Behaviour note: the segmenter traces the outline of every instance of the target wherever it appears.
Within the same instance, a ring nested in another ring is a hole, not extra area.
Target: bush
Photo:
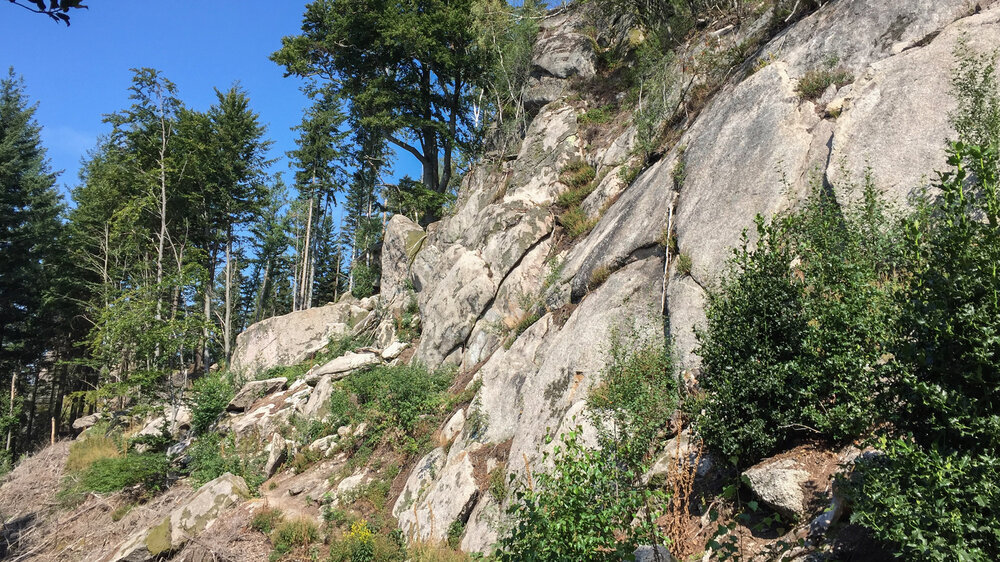
[[[437,413],[445,398],[446,391],[453,378],[453,372],[444,369],[431,372],[419,365],[399,365],[395,366],[382,366],[363,372],[354,374],[345,381],[346,386],[356,395],[359,406],[375,431],[382,432],[397,430],[406,435],[412,435],[422,415]]]
[[[719,289],[709,293],[706,330],[698,332],[704,371],[698,382],[708,395],[695,407],[697,430],[708,446],[728,458],[736,456],[746,466],[770,454],[793,436],[804,434],[839,441],[858,437],[886,412],[876,405],[891,368],[884,359],[898,337],[899,308],[894,298],[901,285],[894,272],[899,249],[886,210],[869,177],[861,203],[842,209],[817,186],[800,212],[775,218],[769,225],[758,216],[758,243],[751,249],[747,235]]]
[[[274,547],[272,558],[282,556],[296,549],[307,546],[319,540],[319,530],[316,524],[308,519],[302,517],[281,522],[272,534],[271,541]]]
[[[192,428],[196,434],[201,434],[207,431],[223,412],[235,393],[231,382],[228,377],[219,372],[207,374],[195,381],[192,386],[192,392],[189,404],[192,416]]]
[[[169,464],[165,454],[134,454],[120,457],[96,459],[81,475],[77,485],[79,491],[86,492],[110,493],[140,484],[145,492],[157,492],[165,489]]]
[[[614,115],[614,106],[605,106],[603,107],[591,109],[577,116],[578,122],[583,125],[596,124],[604,124],[611,120]]]
[[[268,507],[264,507],[255,513],[251,521],[251,528],[266,535],[270,534],[283,519],[283,513],[280,509]]]
[[[676,270],[677,274],[682,276],[691,274],[693,264],[690,255],[682,253],[677,256],[677,265]]]
[[[588,401],[599,436],[599,449],[589,450],[581,440],[581,428],[565,433],[551,455],[552,472],[527,475],[527,484],[515,484],[507,513],[512,525],[501,537],[496,548],[496,559],[502,561],[545,560],[629,560],[639,544],[664,544],[664,537],[654,522],[658,516],[657,506],[667,499],[662,493],[635,484],[649,467],[649,452],[658,432],[664,428],[675,406],[673,371],[669,356],[662,344],[648,343],[632,349],[625,346],[625,339],[613,333],[609,364],[602,374],[602,384],[593,390]],[[492,483],[493,493],[506,495],[507,491]],[[646,516],[635,517],[645,508]]]
[[[190,460],[187,466],[192,483],[198,487],[228,472],[243,478],[252,492],[257,490],[264,481],[263,472],[264,459],[252,443],[238,444],[234,435],[230,434],[224,437],[216,433],[208,433],[196,440],[188,450]]]
[[[854,81],[854,76],[848,71],[842,68],[837,68],[827,67],[808,71],[800,79],[796,90],[800,98],[807,100],[817,100],[832,85],[839,89],[839,88]]]
[[[331,544],[330,555],[331,562],[401,562],[405,560],[429,560],[418,556],[408,556],[401,534],[394,534],[390,537],[374,533],[365,520],[352,522],[351,528],[342,539]]]
[[[89,432],[81,439],[77,439],[70,444],[69,453],[66,464],[66,472],[82,472],[99,459],[117,458],[122,455],[122,451],[118,443],[113,439],[100,433]]]
[[[677,390],[673,363],[669,351],[663,343],[646,339],[636,333],[623,334],[617,330],[612,330],[608,352],[609,361],[601,373],[601,382],[590,391],[588,405],[594,415],[594,423],[602,446],[616,456],[615,463],[629,467],[646,468],[650,449],[656,444],[658,434],[667,428],[677,405]]]
[[[656,540],[659,532],[650,518],[633,525],[634,516],[645,506],[650,493],[643,487],[633,487],[632,483],[641,473],[634,467],[617,467],[610,457],[595,450],[589,450],[580,442],[580,429],[564,434],[552,453],[553,470],[532,476],[533,483],[516,489],[507,514],[511,521],[511,527],[496,544],[495,559],[502,562],[580,560],[628,560],[638,545]]]
[[[1000,469],[1000,458],[987,454],[944,452],[934,446],[923,448],[907,440],[893,440],[879,444],[886,454],[858,462],[856,480],[847,486],[854,508],[851,521],[869,529],[875,537],[894,546],[898,555],[905,560],[924,561],[949,561],[954,560],[985,561],[996,560],[1000,552]]]
[[[597,220],[589,218],[585,212],[578,207],[574,207],[561,214],[558,218],[559,223],[565,228],[567,234],[572,238],[576,238],[586,234],[596,225]]]

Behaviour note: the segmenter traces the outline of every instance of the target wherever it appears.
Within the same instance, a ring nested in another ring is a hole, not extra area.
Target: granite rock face
[[[236,344],[231,361],[232,371],[253,378],[274,367],[295,365],[307,359],[328,344],[330,339],[347,336],[356,325],[367,317],[376,303],[377,299],[356,300],[347,295],[337,303],[317,307],[267,319],[252,325],[236,338]]]
[[[250,491],[242,478],[226,473],[202,486],[173,510],[169,515],[153,526],[139,530],[129,536],[110,558],[108,562],[144,562],[163,559],[182,548],[192,536],[196,536],[215,523],[216,519],[228,508],[249,498]]]

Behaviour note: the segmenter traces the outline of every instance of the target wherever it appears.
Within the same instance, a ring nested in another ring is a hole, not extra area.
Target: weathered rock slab
[[[256,401],[265,396],[284,389],[288,381],[284,376],[275,378],[248,382],[240,389],[226,407],[227,411],[234,412],[239,412],[244,411],[251,407]]]
[[[112,562],[146,562],[165,558],[185,545],[191,537],[196,536],[214,523],[221,513],[231,506],[249,498],[250,492],[243,478],[227,473],[204,485],[185,500],[166,517],[151,527],[134,532],[108,560]]]

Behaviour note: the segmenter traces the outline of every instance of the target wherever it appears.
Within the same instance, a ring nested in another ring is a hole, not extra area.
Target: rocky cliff
[[[372,472],[336,450],[336,442],[365,431],[365,427],[342,427],[339,433],[311,443],[287,443],[276,428],[293,416],[322,417],[333,383],[366,366],[406,360],[433,368],[452,364],[472,396],[440,426],[435,447],[404,467],[388,499],[401,531],[410,539],[443,540],[458,527],[462,550],[486,552],[497,538],[503,508],[487,490],[487,475],[517,476],[544,469],[545,437],[587,422],[586,399],[608,359],[606,344],[612,332],[672,343],[687,381],[698,379],[695,330],[704,320],[706,292],[726,269],[728,258],[756,217],[795,208],[814,181],[823,183],[844,203],[855,197],[866,172],[901,206],[943,166],[952,100],[949,77],[959,41],[983,52],[1000,47],[1000,6],[973,0],[832,0],[771,37],[763,31],[772,14],[737,25],[700,30],[675,61],[677,78],[663,98],[677,101],[663,119],[669,133],[649,155],[637,149],[638,126],[629,110],[600,125],[581,117],[596,108],[584,91],[601,78],[601,51],[629,49],[628,21],[595,23],[584,9],[559,10],[543,21],[524,98],[533,116],[517,149],[492,156],[469,169],[451,213],[424,229],[400,214],[389,220],[384,237],[381,295],[362,302],[346,301],[261,322],[239,337],[233,367],[249,377],[311,359],[331,337],[367,331],[374,335],[374,346],[318,365],[289,386],[284,379],[265,381],[257,394],[243,396],[218,427],[268,446],[267,477],[282,466],[281,456],[311,449],[324,459],[301,473],[279,473],[262,493],[268,502],[313,518],[320,514],[307,498],[348,493],[372,479]],[[593,189],[578,205],[590,229],[570,232],[559,197],[574,189],[568,170],[591,168]],[[749,44],[754,48],[710,81],[688,63],[696,58],[738,52]],[[812,73],[834,67],[845,79],[814,96],[803,96],[798,85]],[[108,545],[108,559],[142,559],[135,546],[153,535],[139,530],[124,544]],[[400,318],[419,316],[420,339],[405,343]],[[185,560],[208,555],[190,545],[167,549]],[[242,497],[223,503],[247,522]],[[810,477],[787,463],[781,465],[795,482]],[[158,515],[141,521],[173,520],[164,507]]]

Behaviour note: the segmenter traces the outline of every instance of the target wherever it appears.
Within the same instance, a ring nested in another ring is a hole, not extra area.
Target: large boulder
[[[468,452],[462,450],[441,472],[440,476],[422,499],[417,501],[412,509],[400,509],[398,517],[400,528],[410,540],[427,541],[439,541],[447,538],[450,526],[456,521],[463,523],[467,520],[479,495],[479,488],[474,475],[474,468]]]
[[[439,475],[444,466],[447,459],[447,454],[443,448],[436,448],[426,455],[415,464],[406,481],[403,489],[393,507],[392,516],[399,518],[403,512],[411,510],[417,501],[425,496],[428,489]]]
[[[274,367],[295,365],[304,361],[328,344],[331,339],[348,335],[354,326],[366,318],[374,303],[359,301],[348,296],[337,303],[308,309],[270,318],[253,324],[237,337],[231,363],[233,371],[252,378]]]
[[[405,294],[410,264],[415,257],[426,237],[424,230],[417,224],[402,214],[396,214],[387,222],[382,246],[381,293],[386,301],[394,299],[399,300],[399,305],[404,305],[401,295]]]
[[[329,413],[329,401],[332,396],[334,377],[330,375],[326,375],[321,377],[319,381],[315,386],[310,394],[308,401],[303,405],[301,413],[302,417],[306,419],[318,419]]]
[[[99,412],[76,418],[71,425],[74,430],[85,430],[97,424],[102,418],[102,414]]]
[[[286,378],[281,377],[247,382],[236,394],[227,405],[227,411],[234,412],[241,412],[246,410],[262,397],[284,389],[288,382]]]
[[[837,120],[828,175],[842,200],[856,198],[859,190],[851,189],[866,168],[870,169],[878,187],[884,190],[898,203],[906,203],[911,193],[933,180],[935,171],[945,168],[945,139],[956,137],[949,115],[956,105],[951,86],[951,70],[956,65],[955,48],[963,38],[970,48],[979,52],[990,52],[1000,47],[1000,6],[961,20],[946,29],[926,45],[914,48],[876,63],[863,73],[846,98],[842,115]],[[942,7],[963,2],[941,2]]]
[[[868,0],[841,0],[836,2],[830,2],[774,39],[761,51],[780,54],[780,59],[788,63],[790,72],[797,78],[809,71],[833,64],[860,73],[869,65],[925,42],[944,27],[959,18],[970,14],[982,0],[901,0],[873,3]]]
[[[241,502],[250,497],[250,492],[243,478],[227,473],[202,486],[173,510],[169,515],[150,527],[138,530],[128,537],[108,560],[112,562],[143,562],[164,559],[184,546],[188,541],[212,525],[224,510],[233,505]]]
[[[381,359],[379,354],[370,352],[348,352],[343,355],[332,360],[312,370],[311,374],[322,377],[329,376],[334,380],[338,380],[357,370],[381,364]]]
[[[766,460],[747,470],[743,473],[751,490],[762,502],[782,515],[789,518],[797,518],[805,512],[805,506],[806,497],[802,486],[811,479],[809,472],[799,467],[795,460],[788,458],[776,460]]]

